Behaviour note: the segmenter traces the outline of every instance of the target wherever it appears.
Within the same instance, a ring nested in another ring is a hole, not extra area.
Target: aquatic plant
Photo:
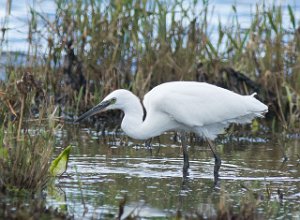
[[[3,188],[13,190],[21,190],[23,189],[35,192],[44,188],[49,177],[48,173],[49,167],[49,162],[52,159],[53,143],[45,133],[34,137],[28,135],[22,135],[22,140],[17,140],[13,131],[17,126],[10,124],[9,129],[4,132],[4,129],[2,125],[0,149],[1,149],[0,164],[1,173],[0,176],[0,186]]]
[[[3,119],[0,130],[0,187],[12,190],[27,190],[34,193],[44,189],[50,176],[54,176],[59,175],[66,170],[70,149],[68,146],[51,164],[55,142],[54,132],[57,128],[54,115],[56,111],[50,112],[45,103],[46,99],[43,91],[38,81],[30,73],[25,72],[20,80],[16,80],[15,85],[17,89],[11,92],[7,91],[3,96],[3,100],[7,100],[5,108],[10,109],[7,114],[2,114]],[[14,106],[11,105],[11,94],[20,99],[14,99]],[[12,88],[12,86],[8,86],[7,90]]]

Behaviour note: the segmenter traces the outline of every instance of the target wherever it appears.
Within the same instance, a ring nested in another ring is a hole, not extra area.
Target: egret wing
[[[194,131],[201,135],[206,136],[212,139],[216,137],[217,134],[221,133],[231,122],[240,123],[246,123],[263,112],[267,110],[267,107],[252,96],[243,96],[222,88],[205,83],[191,82],[174,82],[172,83],[166,83],[154,88],[152,91],[145,96],[144,104],[146,108],[156,108],[156,112],[163,112],[181,125]]]

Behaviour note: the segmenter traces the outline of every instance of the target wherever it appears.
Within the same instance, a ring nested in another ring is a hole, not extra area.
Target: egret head
[[[77,118],[74,122],[79,122],[89,117],[101,112],[108,110],[118,109],[123,110],[125,107],[127,103],[127,100],[131,97],[132,93],[128,91],[123,89],[119,89],[114,91],[105,97],[100,103]]]

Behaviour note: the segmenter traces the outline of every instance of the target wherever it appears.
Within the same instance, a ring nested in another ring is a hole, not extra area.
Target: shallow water
[[[275,218],[283,217],[287,218],[300,217],[300,192],[299,135],[288,135],[283,143],[282,137],[272,135],[264,136],[253,136],[253,134],[243,134],[217,139],[217,150],[223,161],[220,171],[220,179],[215,186],[213,176],[214,160],[206,143],[199,143],[192,141],[189,146],[190,166],[189,175],[186,179],[182,177],[182,167],[183,163],[180,142],[174,141],[174,133],[165,134],[153,140],[153,147],[152,154],[142,143],[131,140],[119,132],[107,132],[105,136],[93,130],[81,128],[69,130],[67,129],[58,133],[58,139],[60,143],[57,147],[58,151],[71,142],[73,147],[67,172],[55,183],[55,187],[48,191],[48,205],[66,210],[77,219],[104,218],[114,218],[118,215],[120,201],[126,196],[126,203],[123,217],[132,212],[141,217],[147,218],[162,217],[174,217],[179,211],[184,214],[200,213],[205,217],[215,217],[221,198],[226,197],[226,202],[237,210],[249,194],[256,194],[259,198],[258,212],[265,216]],[[289,157],[287,161],[283,163],[283,152]],[[278,189],[283,195],[282,199],[278,198]],[[270,199],[266,192],[270,191]]]

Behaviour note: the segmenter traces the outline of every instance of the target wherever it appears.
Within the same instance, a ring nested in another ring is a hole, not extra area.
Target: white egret
[[[263,113],[268,112],[268,107],[254,97],[255,94],[243,96],[220,87],[206,83],[187,81],[179,81],[175,82],[170,82],[159,85],[154,88],[144,96],[143,102],[131,92],[127,90],[121,89],[113,91],[107,96],[97,105],[79,117],[75,122],[78,122],[88,117],[105,110],[118,109],[124,111],[124,117],[121,124],[121,128],[126,134],[132,138],[142,140],[146,140],[159,135],[167,131],[193,132],[202,137],[206,138],[209,142],[217,137],[217,135],[223,133],[225,128],[232,123],[244,124],[249,122],[256,117],[263,117]],[[184,142],[184,136],[182,136],[184,163],[183,171],[186,172],[189,166],[188,156],[186,146]],[[219,159],[211,148],[217,163],[221,164]],[[215,167],[215,172],[218,172],[219,167]]]

